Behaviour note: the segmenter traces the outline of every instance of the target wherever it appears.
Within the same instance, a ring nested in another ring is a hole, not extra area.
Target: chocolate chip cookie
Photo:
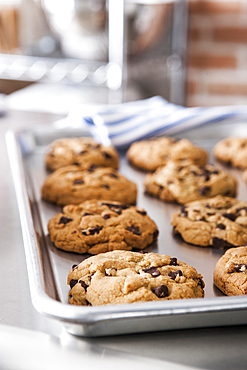
[[[177,214],[173,214],[171,222],[175,234],[180,234],[185,242],[205,247],[210,246],[217,248],[225,248],[244,245],[243,244],[247,243],[247,202],[228,197],[224,197],[220,195],[213,198],[186,203]]]
[[[54,216],[48,223],[48,229],[50,237],[57,248],[73,252],[95,254],[111,251],[116,249],[121,250],[142,249],[156,241],[158,234],[158,230],[156,224],[148,216],[145,210],[132,206],[117,202],[91,200],[83,202],[79,205],[68,205],[64,207],[63,212]]]
[[[93,164],[99,167],[111,167],[117,169],[119,160],[117,152],[113,146],[105,146],[96,142],[94,139],[87,137],[81,138],[65,138],[56,140],[50,145],[48,153],[46,154],[45,161],[47,169],[53,171],[59,168],[70,165],[77,165],[84,169],[88,168]]]
[[[229,166],[235,167],[243,169],[247,168],[247,138],[237,137],[231,137],[224,139],[217,143],[214,148],[214,156],[220,161]]]
[[[191,201],[213,197],[219,194],[229,196],[235,196],[236,194],[237,182],[231,175],[224,171],[220,170],[213,166],[208,164],[203,167],[192,164],[188,164],[178,161],[168,161],[166,165],[158,168],[154,173],[147,174],[144,181],[144,186],[146,190],[146,193],[165,201],[170,202],[174,202],[183,204]]]
[[[137,190],[136,184],[130,181],[120,174],[113,168],[96,168],[92,165],[89,169],[84,170],[77,166],[67,166],[59,169],[50,174],[46,179],[42,187],[41,191],[43,199],[49,202],[59,205],[78,204],[86,200],[95,199],[104,199],[118,201],[122,203],[132,204],[136,204]]]
[[[117,250],[91,257],[85,260],[78,265],[73,267],[69,273],[67,282],[70,287],[70,303],[76,305],[90,305],[94,306],[99,305],[131,303],[149,301],[156,301],[176,299],[197,298],[202,298],[204,295],[204,284],[202,276],[193,268],[173,257],[151,253],[144,254],[136,252],[122,251]]]
[[[226,251],[224,255],[220,258],[216,265],[214,273],[214,283],[218,289],[220,289],[224,294],[229,295],[247,295],[247,246],[240,246],[242,247],[232,248]]]
[[[168,160],[189,160],[194,163],[202,166],[206,164],[208,159],[208,153],[203,149],[195,146],[193,143],[186,139],[176,140],[172,138],[168,137],[163,137],[157,139],[141,141],[133,143],[128,150],[126,155],[130,163],[141,170],[153,172],[160,166],[162,166],[166,164]]]

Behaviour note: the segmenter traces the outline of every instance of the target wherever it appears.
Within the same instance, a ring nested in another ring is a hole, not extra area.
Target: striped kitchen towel
[[[233,118],[247,117],[247,105],[204,107],[195,107],[189,108],[173,104],[158,96],[152,98],[129,102],[117,105],[92,107],[90,113],[83,116],[84,123],[91,129],[92,134],[106,144],[108,139],[111,143],[117,147],[122,147],[127,146],[138,140],[165,135],[172,135],[197,127],[204,125],[222,121]]]

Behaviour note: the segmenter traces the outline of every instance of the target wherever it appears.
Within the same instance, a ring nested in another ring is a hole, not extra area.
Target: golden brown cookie
[[[230,137],[225,139],[224,139],[217,143],[214,148],[214,156],[220,161],[226,164],[226,165],[240,168],[244,169],[247,168],[247,138],[237,137]]]
[[[96,142],[94,139],[87,137],[81,138],[65,138],[56,140],[50,145],[48,153],[46,154],[45,161],[47,169],[53,171],[59,168],[64,167],[70,165],[77,165],[84,169],[88,168],[92,165],[99,167],[111,167],[117,169],[119,160],[117,150],[112,146],[105,146]]]
[[[192,201],[213,197],[219,194],[233,197],[236,195],[237,181],[229,174],[225,171],[220,170],[213,166],[208,164],[203,167],[197,165],[175,161],[168,161],[166,165],[158,168],[154,173],[147,174],[144,181],[144,185],[147,193],[167,202],[174,202],[183,204]]]
[[[158,230],[156,224],[148,216],[145,210],[132,206],[116,202],[92,200],[83,202],[79,205],[68,205],[64,207],[63,212],[54,216],[48,223],[48,230],[52,241],[57,248],[72,252],[96,254],[118,249],[120,250],[143,249],[157,240]]]
[[[200,298],[204,297],[204,283],[201,275],[192,267],[166,255],[162,255],[151,253],[141,254],[143,253],[116,250],[111,252],[101,254],[89,258],[85,260],[78,265],[73,267],[69,273],[67,282],[71,289],[69,294],[70,298],[70,303],[76,305],[101,305],[131,303],[149,301],[158,301],[175,299]]]
[[[247,295],[247,246],[240,246],[242,247],[232,248],[226,251],[224,255],[219,259],[216,265],[214,273],[214,283],[224,294],[229,295]]]
[[[247,243],[247,202],[228,197],[219,196],[213,198],[186,203],[177,214],[173,214],[171,222],[175,234],[180,234],[187,243],[205,247],[212,246],[216,248],[225,248],[244,245],[243,244]]]
[[[84,170],[77,166],[67,166],[59,169],[50,174],[46,179],[42,187],[41,191],[43,199],[49,202],[59,205],[78,204],[86,200],[95,199],[104,199],[116,201],[127,204],[136,204],[137,190],[136,184],[130,181],[120,174],[113,168],[96,168],[93,166],[86,170]]]
[[[189,160],[194,163],[202,166],[206,164],[208,159],[208,153],[203,149],[195,146],[193,143],[186,139],[176,140],[172,138],[168,137],[164,137],[156,139],[150,140],[145,140],[133,143],[128,150],[126,155],[130,163],[141,170],[153,172],[160,166],[162,166],[166,164],[168,160]]]

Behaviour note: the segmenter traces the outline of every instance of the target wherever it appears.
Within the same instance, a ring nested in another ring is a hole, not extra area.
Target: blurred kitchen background
[[[190,106],[247,104],[247,0],[92,0],[0,0],[0,93],[11,95],[10,104],[20,104],[16,108],[24,109],[29,105],[34,110],[45,109],[63,114],[78,103],[116,103],[145,98],[155,95],[161,95],[172,103]]]

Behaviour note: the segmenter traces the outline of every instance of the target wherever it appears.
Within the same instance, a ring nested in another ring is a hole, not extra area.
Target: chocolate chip
[[[95,272],[91,274],[89,278],[91,282],[93,275],[94,277]]]
[[[112,157],[109,153],[102,151],[102,155],[106,158],[104,159],[111,159]]]
[[[235,272],[244,272],[247,268],[247,264],[239,264],[235,266],[234,269]]]
[[[188,211],[187,211],[185,206],[182,206],[181,210],[180,217],[187,217],[188,213]]]
[[[119,177],[114,173],[111,173],[107,174],[107,175],[113,178],[118,179]]]
[[[59,221],[59,224],[66,224],[74,220],[72,220],[72,219],[68,217],[62,216]]]
[[[75,230],[70,233],[73,234],[74,234],[78,231]]]
[[[77,162],[73,162],[73,165],[78,166],[81,164]]]
[[[221,223],[217,225],[216,228],[218,228],[223,230],[227,227],[223,224]]]
[[[81,285],[85,290],[86,292],[88,287],[88,286],[84,281],[80,280],[79,282]]]
[[[102,230],[103,226],[100,226],[96,225],[96,226],[89,230],[90,234],[90,235],[99,234],[100,231]]]
[[[204,174],[203,175],[205,183],[206,182],[210,180],[210,174],[206,173]]]
[[[82,216],[82,217],[87,216],[95,215],[93,213],[85,212]]]
[[[218,170],[215,170],[211,171],[211,174],[219,174],[219,171]]]
[[[136,212],[144,216],[148,213],[145,211],[136,210]]]
[[[177,266],[178,264],[177,262],[177,258],[174,257],[170,259],[170,261],[169,265]]]
[[[177,275],[179,276],[183,276],[182,271],[180,270],[176,270],[178,271],[168,273],[168,276],[172,278],[174,281],[176,279]]]
[[[198,193],[204,196],[205,196],[209,194],[211,190],[211,187],[207,186],[203,187],[198,189]]]
[[[204,284],[202,279],[200,277],[198,280],[198,285],[201,286],[202,290],[204,288]]]
[[[73,270],[79,267],[78,266],[77,264],[73,264],[72,267]]]
[[[102,216],[103,220],[104,218],[105,220],[110,218],[111,217],[110,214],[104,214],[106,215]]]
[[[231,165],[232,167],[232,161],[230,160],[229,159],[226,163],[226,165],[230,167]]]
[[[162,284],[163,285],[161,285],[157,287],[152,289],[152,292],[159,298],[164,298],[168,296],[169,295],[167,286],[166,286]]]
[[[82,231],[82,234],[88,236],[88,232],[89,234],[90,235],[99,234],[100,230],[102,230],[103,226],[98,226],[97,224],[96,226],[90,229],[85,230],[87,231]]]
[[[205,216],[202,217],[198,220],[201,221],[207,222],[206,218],[205,217]]]
[[[88,169],[87,171],[91,173],[94,172],[97,167],[96,165],[92,164]]]
[[[74,185],[83,184],[84,184],[84,180],[80,179],[75,179],[73,183]]]
[[[149,267],[151,268],[143,269],[144,272],[148,273],[153,277],[157,277],[162,274],[160,272],[156,267]]]
[[[247,213],[247,207],[243,207],[239,208],[236,210],[238,213],[242,210],[245,210]]]
[[[71,279],[70,284],[70,288],[72,289],[78,282],[79,281],[75,279]]]
[[[223,214],[222,215],[222,216],[232,221],[236,221],[235,220],[238,216],[234,214],[230,213],[225,213]]]
[[[136,235],[141,235],[141,232],[139,228],[134,226],[129,226],[131,227],[128,227],[125,229]]]
[[[103,188],[110,189],[110,186],[107,184],[102,184],[101,187]]]
[[[114,212],[120,215],[123,209],[124,210],[130,208],[130,206],[129,205],[121,204],[116,204],[103,202],[98,205],[105,205],[109,208]]]

